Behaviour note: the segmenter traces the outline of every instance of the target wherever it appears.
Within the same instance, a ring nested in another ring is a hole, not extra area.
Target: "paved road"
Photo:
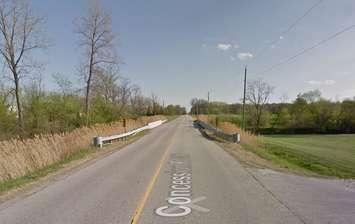
[[[161,126],[134,143],[80,170],[59,178],[54,182],[41,189],[34,190],[29,196],[11,200],[0,205],[0,224],[63,224],[70,223],[75,224],[152,223],[156,224],[163,223],[252,223],[272,224],[279,223],[355,223],[355,186],[350,182],[301,177],[264,170],[245,169],[233,158],[213,142],[206,139],[193,127],[191,118],[187,116]]]

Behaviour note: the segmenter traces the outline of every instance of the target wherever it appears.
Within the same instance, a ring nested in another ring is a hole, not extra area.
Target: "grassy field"
[[[216,115],[220,124],[227,122],[235,125],[235,127],[229,125],[227,131],[224,125],[218,127],[228,132],[229,131],[240,132],[242,136],[241,144],[245,150],[250,151],[262,158],[266,159],[279,167],[307,174],[317,174],[329,176],[334,176],[344,178],[355,178],[355,134],[323,135],[266,135],[258,137],[248,132],[244,133],[238,128],[241,121],[241,115],[221,114],[223,115]],[[209,120],[205,115],[205,122],[209,122],[215,126],[214,118]]]
[[[259,152],[258,154],[269,159],[273,160],[286,166],[293,166],[315,172],[319,174],[335,176],[347,178],[355,178],[355,134],[349,135],[281,135],[265,136],[264,141],[265,149],[263,153]]]

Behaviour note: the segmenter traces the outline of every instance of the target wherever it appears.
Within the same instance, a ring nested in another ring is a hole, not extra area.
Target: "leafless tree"
[[[118,74],[115,71],[111,70],[98,70],[95,74],[95,76],[93,82],[93,92],[97,95],[103,97],[104,97],[105,103],[115,103],[115,94],[118,88],[118,86],[117,82],[119,78]]]
[[[257,131],[260,127],[262,115],[263,110],[265,105],[268,101],[273,91],[274,87],[271,86],[265,82],[261,79],[259,79],[248,82],[248,85],[246,94],[246,98],[252,105],[254,110],[253,110],[255,117],[254,115],[255,121],[255,128]]]
[[[130,100],[130,105],[134,113],[140,115],[145,115],[147,111],[146,111],[148,106],[150,102],[147,103],[146,97],[145,97],[142,95],[140,87],[137,85],[132,85],[131,89]]]
[[[53,78],[55,82],[58,86],[63,95],[63,96],[70,95],[74,93],[73,85],[72,81],[71,81],[67,78],[63,76],[63,75],[59,73],[56,73],[52,75],[52,79]]]
[[[282,94],[282,96],[280,98],[280,103],[283,104],[287,104],[289,101],[289,95],[288,97],[287,93],[286,93]]]
[[[153,115],[159,114],[160,104],[159,106],[158,96],[153,93],[152,92],[151,99],[152,105],[152,109]]]
[[[0,80],[0,104],[8,106],[10,100],[11,92],[12,92],[10,88],[6,86],[5,85],[5,84],[1,82],[3,80]]]
[[[118,85],[117,94],[117,104],[120,105],[119,108],[119,112],[122,113],[126,108],[129,102],[129,101],[131,94],[131,82],[129,79],[125,78],[121,78],[121,81],[119,87]]]
[[[17,117],[19,130],[23,132],[23,116],[22,112],[20,79],[26,74],[28,74],[35,65],[34,61],[31,60],[30,56],[33,51],[46,47],[47,45],[44,37],[42,28],[44,19],[33,13],[28,3],[24,0],[0,0],[0,53],[11,75],[14,86],[14,93],[16,101]]]
[[[85,111],[87,118],[87,124],[88,120],[90,107],[90,94],[92,81],[95,74],[103,67],[109,65],[118,65],[118,61],[114,44],[115,36],[112,31],[112,27],[111,14],[103,10],[96,1],[90,8],[87,15],[82,17],[75,22],[76,28],[76,32],[80,37],[79,45],[84,48],[84,64],[82,68],[86,86],[85,97]]]

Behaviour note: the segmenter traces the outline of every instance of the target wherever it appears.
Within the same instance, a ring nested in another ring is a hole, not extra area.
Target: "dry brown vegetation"
[[[109,124],[101,124],[88,127],[79,128],[67,133],[55,134],[47,134],[39,135],[33,138],[24,140],[16,139],[12,139],[4,141],[0,141],[0,181],[12,178],[23,176],[37,169],[39,169],[54,163],[63,159],[75,152],[81,149],[88,147],[91,144],[93,136],[118,134],[124,132],[123,122],[116,122]],[[145,125],[150,122],[165,118],[162,116],[152,116],[150,117],[142,117],[135,120],[133,119],[127,120],[126,125],[126,132]]]
[[[210,124],[222,130],[227,133],[233,134],[234,133],[239,133],[241,136],[241,143],[249,145],[255,147],[259,146],[263,141],[263,140],[262,136],[256,135],[255,135],[249,131],[245,131],[240,128],[236,125],[230,122],[216,122],[216,116],[214,115],[200,115],[199,114],[198,119],[202,121]]]
[[[264,141],[263,137],[259,135],[255,135],[249,131],[245,131],[240,128],[236,125],[230,122],[216,122],[216,115],[199,115],[198,118],[200,120],[208,123],[220,129],[227,133],[233,134],[234,133],[239,133],[241,136],[241,144],[237,144],[223,141],[219,142],[224,149],[233,156],[244,165],[248,167],[268,168],[282,171],[286,170],[279,166],[260,156],[256,152],[259,150],[264,150],[263,147]],[[246,150],[246,148],[253,149],[251,150]]]

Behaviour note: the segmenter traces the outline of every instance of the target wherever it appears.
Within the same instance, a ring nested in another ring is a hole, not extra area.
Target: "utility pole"
[[[207,101],[208,99],[207,110],[207,116],[209,116],[210,112],[209,108],[210,110],[210,91],[208,91],[208,96]]]
[[[244,75],[244,88],[243,99],[242,114],[242,129],[245,130],[245,104],[246,98],[245,100],[246,96],[246,90],[247,74],[247,65],[245,66]]]
[[[196,113],[198,118],[199,112],[199,100],[198,98],[197,104],[197,108]]]
[[[165,110],[165,101],[163,97],[163,104],[162,108],[162,112],[164,115],[166,111]]]

